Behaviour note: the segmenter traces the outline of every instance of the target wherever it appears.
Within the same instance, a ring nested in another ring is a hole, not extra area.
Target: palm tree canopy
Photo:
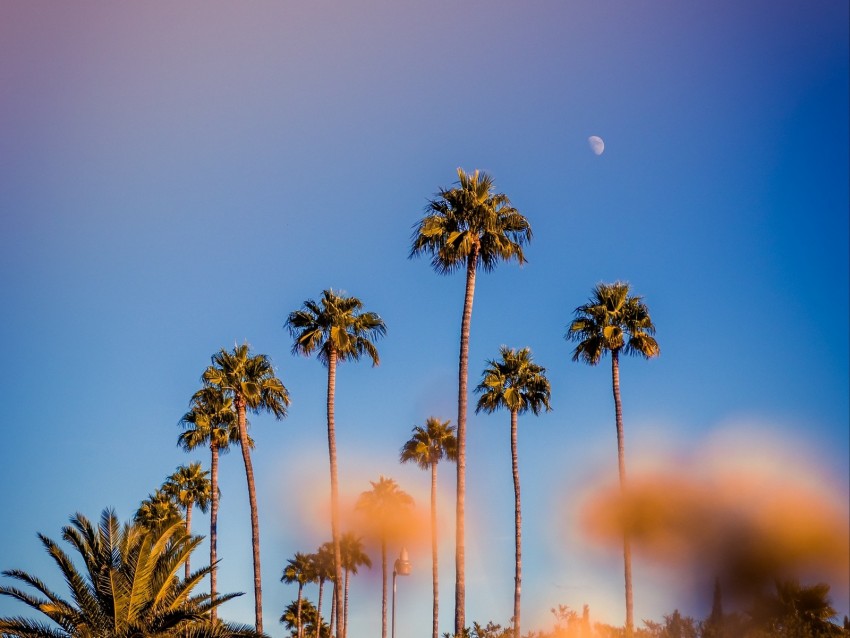
[[[324,542],[315,553],[309,555],[312,566],[311,568],[317,582],[322,582],[335,579],[334,558],[333,546],[331,542]]]
[[[431,416],[427,420],[424,428],[420,426],[414,426],[411,437],[403,446],[400,453],[400,462],[415,462],[421,469],[426,470],[444,458],[456,462],[457,454],[457,440],[454,426],[449,426],[450,420],[442,421],[436,417]]]
[[[235,401],[241,400],[245,402],[245,407],[255,412],[263,410],[273,413],[278,419],[285,417],[290,400],[288,391],[276,376],[270,360],[266,355],[251,355],[248,343],[234,347],[232,353],[222,349],[212,357],[212,364],[204,372],[202,378],[206,385],[219,389],[225,397],[231,398]]]
[[[189,555],[201,542],[201,538],[187,535],[180,521],[151,530],[138,524],[121,525],[112,511],[105,509],[97,527],[79,512],[63,530],[62,537],[79,555],[83,568],[79,569],[71,557],[55,542],[39,533],[41,542],[62,573],[71,595],[68,600],[51,591],[42,580],[21,570],[4,571],[3,575],[21,582],[35,590],[35,594],[14,587],[0,586],[0,594],[19,600],[45,616],[59,627],[21,617],[0,619],[0,632],[3,636],[25,638],[91,637],[126,638],[137,635],[154,636],[182,635],[184,630],[197,637],[208,635],[195,625],[208,625],[209,610],[239,594],[222,595],[212,602],[207,594],[193,595],[192,590],[209,571],[209,566],[197,571],[184,580],[176,574]],[[214,635],[257,635],[236,627],[232,633],[218,633]]]
[[[178,504],[172,495],[164,489],[160,488],[143,500],[134,516],[134,522],[149,530],[159,529],[183,520],[180,511]]]
[[[236,414],[232,398],[224,396],[219,388],[205,385],[192,396],[189,411],[184,414],[179,423],[185,430],[178,436],[178,445],[190,452],[198,447],[214,444],[223,453],[229,450],[230,445],[238,445],[240,441]],[[253,440],[249,437],[249,444],[253,449]]]
[[[372,341],[386,334],[386,327],[380,316],[373,312],[362,312],[363,302],[357,298],[346,296],[329,289],[323,291],[319,301],[309,300],[305,301],[301,309],[290,313],[285,325],[294,339],[292,353],[308,356],[318,349],[318,359],[326,365],[332,350],[339,360],[357,360],[364,354],[370,357],[374,366],[379,364],[379,354]]]
[[[414,504],[413,498],[399,487],[393,479],[380,476],[378,482],[370,481],[372,489],[361,493],[356,504],[356,509],[368,515],[370,522],[381,535],[394,533],[403,529],[406,515]]]
[[[168,478],[163,486],[163,490],[168,494],[185,510],[191,505],[196,506],[203,512],[207,511],[212,498],[212,487],[210,479],[210,472],[202,469],[200,462],[194,462],[187,466],[179,466],[175,472]]]
[[[371,569],[372,563],[368,555],[365,553],[362,539],[351,532],[345,532],[340,538],[340,547],[341,551],[342,567],[349,572],[356,575],[360,566],[363,565]]]
[[[440,189],[437,198],[431,200],[426,208],[426,214],[414,228],[410,258],[425,253],[432,256],[432,266],[439,274],[448,274],[465,266],[468,258],[475,250],[485,271],[491,271],[499,261],[515,259],[521,264],[526,263],[522,246],[531,240],[532,232],[528,220],[514,208],[506,195],[493,192],[493,180],[488,174],[477,171],[469,174],[457,168],[458,180],[456,188]]]
[[[488,360],[487,368],[483,372],[483,380],[474,390],[480,394],[476,410],[491,413],[500,408],[504,408],[511,412],[523,413],[529,410],[538,415],[542,409],[550,410],[550,384],[545,375],[545,368],[534,363],[529,348],[517,350],[502,346],[500,350],[501,360]]]
[[[289,584],[296,583],[301,586],[317,581],[317,575],[314,568],[314,564],[311,555],[297,551],[293,558],[287,560],[287,564],[284,568],[281,581]]]
[[[581,360],[591,365],[597,365],[606,351],[617,352],[622,351],[631,355],[640,355],[646,358],[656,357],[660,352],[658,344],[654,337],[655,328],[642,297],[629,295],[629,284],[624,282],[617,282],[610,284],[599,283],[595,288],[589,302],[575,309],[576,317],[569,326],[565,339],[578,342],[572,356],[573,361]]]

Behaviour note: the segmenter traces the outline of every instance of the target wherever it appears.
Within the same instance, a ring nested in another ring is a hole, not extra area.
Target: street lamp
[[[405,576],[410,574],[411,570],[411,564],[408,558],[408,554],[406,549],[402,548],[399,557],[395,560],[393,569],[392,592],[392,627],[391,638],[395,638],[395,617],[396,579],[397,575],[401,575]]]

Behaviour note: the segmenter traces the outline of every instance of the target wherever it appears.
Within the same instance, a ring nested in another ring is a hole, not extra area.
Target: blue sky
[[[296,591],[277,582],[286,558],[326,541],[310,505],[326,493],[325,371],[317,361],[291,356],[286,314],[330,286],[360,297],[388,326],[379,368],[344,364],[338,376],[337,414],[342,478],[355,495],[381,474],[392,476],[426,506],[428,475],[395,462],[412,426],[432,415],[455,421],[456,361],[464,278],[434,275],[426,260],[407,260],[410,234],[430,196],[456,179],[455,168],[486,170],[533,225],[527,266],[506,265],[478,278],[470,353],[471,386],[501,344],[530,348],[553,382],[552,413],[519,421],[524,507],[524,626],[529,629],[550,625],[549,607],[589,603],[595,619],[622,623],[619,552],[599,553],[572,535],[577,499],[595,475],[617,472],[609,364],[592,369],[572,362],[563,334],[572,314],[599,281],[628,280],[653,312],[663,356],[652,361],[627,360],[622,371],[627,457],[637,467],[661,453],[686,458],[725,432],[749,428],[815,462],[827,491],[846,511],[850,479],[848,427],[848,6],[840,2],[616,3],[612,2],[450,3],[230,3],[62,4],[12,0],[0,4],[0,201],[5,242],[0,257],[7,437],[0,467],[5,515],[0,531],[3,569],[18,567],[46,576],[52,569],[34,534],[54,536],[75,510],[95,518],[108,505],[125,518],[179,464],[208,458],[176,449],[177,423],[214,351],[245,341],[271,357],[293,400],[288,419],[254,416],[267,632],[283,635],[277,617]],[[508,621],[512,600],[512,499],[507,415],[469,417],[470,525],[468,619]],[[241,459],[233,453],[222,464],[221,586],[250,592],[250,531]],[[701,615],[705,602],[680,594],[676,579],[636,557],[636,617],[657,619],[674,608]],[[400,590],[399,611],[413,626],[428,626],[431,592],[427,549],[411,555],[417,569]],[[378,630],[381,598],[373,576],[359,577],[352,592],[357,636]],[[450,629],[453,571],[450,535],[443,543],[441,632]],[[251,622],[250,594],[225,606],[224,617]],[[441,495],[447,520],[452,509],[450,468],[442,468]],[[850,612],[847,581],[833,583],[836,608]],[[586,145],[589,134],[604,137],[607,150],[598,157]],[[773,448],[756,443],[750,453],[758,460]],[[0,615],[19,609],[0,599]]]

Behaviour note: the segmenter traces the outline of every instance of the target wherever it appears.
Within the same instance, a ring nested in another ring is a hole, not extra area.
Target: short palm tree
[[[178,445],[188,452],[200,447],[208,445],[211,453],[210,480],[211,493],[210,510],[210,586],[211,598],[215,598],[217,587],[217,526],[220,492],[218,485],[218,476],[219,456],[240,443],[240,434],[232,399],[225,397],[219,389],[212,387],[203,387],[194,394],[191,400],[190,410],[182,417],[179,423],[185,430],[178,436]],[[212,622],[216,620],[216,608],[211,611]],[[253,449],[253,440],[248,436],[249,447]]]
[[[254,475],[251,458],[246,415],[247,409],[254,412],[267,411],[279,419],[284,417],[290,401],[288,391],[276,376],[270,360],[266,355],[251,355],[248,343],[234,347],[232,353],[222,349],[212,357],[212,365],[205,370],[202,377],[204,384],[221,392],[223,396],[232,399],[236,412],[240,441],[247,481],[251,519],[255,602],[255,624],[258,634],[263,632],[259,524]]]
[[[364,550],[361,538],[350,532],[346,532],[341,535],[340,541],[342,565],[344,572],[344,602],[342,618],[343,628],[343,635],[347,634],[347,626],[349,603],[349,576],[357,574],[360,566],[365,566],[371,570],[372,565],[371,560]]]
[[[660,351],[655,336],[655,328],[642,297],[630,295],[629,283],[616,282],[611,284],[600,283],[595,288],[588,302],[575,310],[575,319],[571,322],[565,338],[578,343],[572,354],[572,361],[582,361],[590,365],[597,365],[606,352],[610,352],[612,361],[612,381],[618,449],[618,463],[620,487],[624,491],[626,482],[625,456],[619,370],[619,354],[638,355],[648,359],[657,356]],[[626,629],[629,636],[634,632],[630,542],[628,534],[624,530],[624,562],[626,609]]]
[[[311,583],[316,581],[316,575],[313,566],[313,562],[308,554],[297,552],[292,559],[288,559],[287,564],[283,571],[281,581],[289,584],[298,583],[298,590],[295,621],[296,632],[297,638],[302,638],[302,598],[303,588],[306,584]]]
[[[43,580],[21,570],[4,571],[3,575],[14,579],[33,589],[36,594],[14,587],[0,586],[0,594],[19,600],[46,617],[49,623],[22,617],[0,618],[0,635],[10,638],[131,638],[138,636],[157,638],[188,635],[192,638],[257,637],[254,629],[219,623],[215,625],[209,623],[209,610],[240,594],[226,594],[213,601],[206,595],[193,595],[192,590],[209,571],[208,567],[195,572],[187,579],[180,579],[177,574],[188,556],[201,542],[200,538],[187,535],[181,520],[154,529],[137,524],[120,524],[114,512],[105,509],[97,526],[78,512],[63,529],[62,537],[79,556],[79,569],[71,556],[49,537],[38,534],[42,544],[57,565],[70,591],[70,598],[64,598],[50,590]]]
[[[439,190],[437,197],[429,202],[425,216],[416,224],[412,239],[410,258],[429,253],[433,269],[440,274],[449,274],[461,269],[466,270],[466,283],[460,337],[457,433],[458,444],[457,465],[455,634],[461,634],[465,626],[465,491],[468,355],[471,319],[477,269],[480,265],[486,273],[493,270],[500,261],[516,260],[520,265],[525,262],[523,247],[533,236],[528,220],[514,208],[506,195],[493,192],[494,184],[490,176],[477,170],[469,175],[459,168],[457,187]]]
[[[193,506],[197,506],[200,511],[205,513],[208,509],[212,496],[212,489],[209,477],[210,472],[203,470],[199,462],[194,462],[187,466],[179,466],[173,474],[168,478],[163,486],[163,490],[172,497],[185,513],[186,534],[191,535],[191,523]],[[191,571],[188,557],[185,566],[185,578],[189,578]]]
[[[422,470],[431,470],[431,525],[433,602],[432,607],[432,638],[438,638],[439,608],[438,550],[437,533],[437,464],[444,458],[455,462],[457,458],[457,440],[454,427],[449,425],[450,421],[444,421],[432,416],[427,419],[424,427],[414,426],[412,436],[401,449],[400,462],[415,462]]]
[[[360,494],[355,508],[367,515],[374,529],[380,540],[381,548],[382,572],[382,638],[386,638],[387,630],[387,547],[388,539],[407,516],[414,503],[412,497],[401,489],[393,479],[380,476],[377,482],[369,481],[373,488]]]
[[[513,630],[514,638],[520,638],[521,604],[521,506],[517,440],[518,415],[530,411],[536,415],[543,409],[550,410],[550,384],[545,375],[545,369],[533,362],[530,350],[526,348],[515,350],[502,345],[500,352],[500,360],[489,360],[481,382],[476,388],[476,392],[480,394],[476,410],[490,413],[503,408],[510,412],[510,430],[512,469],[515,497],[515,580]]]
[[[311,568],[315,578],[314,582],[318,582],[317,612],[320,624],[322,623],[322,617],[321,613],[323,598],[323,590],[325,582],[334,580],[335,575],[333,549],[332,544],[327,542],[322,544],[314,554],[309,555],[312,566]]]
[[[296,638],[305,634],[312,637],[331,638],[330,626],[323,622],[319,625],[317,608],[310,600],[305,598],[300,604],[300,621],[297,619],[298,615],[299,603],[293,600],[286,608],[280,619],[280,621],[290,633],[291,638]]]
[[[366,354],[376,366],[379,362],[379,355],[373,341],[386,333],[386,325],[377,313],[362,311],[363,303],[355,297],[349,297],[329,289],[322,292],[320,301],[306,300],[301,309],[291,312],[284,324],[294,339],[293,353],[308,356],[316,352],[320,362],[328,367],[327,396],[327,419],[331,490],[331,526],[335,576],[336,582],[342,582],[339,517],[338,474],[335,429],[335,397],[336,369],[339,362],[350,360],[354,361]],[[337,619],[336,633],[339,638],[346,638],[339,613]],[[342,592],[336,587],[335,600],[338,609],[342,608]]]

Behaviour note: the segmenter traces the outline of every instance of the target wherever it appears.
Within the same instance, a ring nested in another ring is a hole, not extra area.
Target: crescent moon
[[[598,156],[604,152],[605,144],[601,137],[593,135],[588,138],[588,143],[593,153]]]

